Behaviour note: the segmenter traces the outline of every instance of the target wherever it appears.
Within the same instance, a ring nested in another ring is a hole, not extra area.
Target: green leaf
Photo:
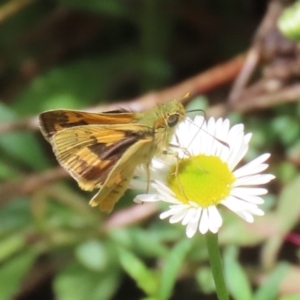
[[[259,288],[255,294],[253,298],[253,300],[271,300],[275,299],[279,292],[280,283],[285,277],[289,267],[287,264],[283,263],[280,264],[279,263],[273,272],[272,272],[270,276],[264,284],[264,285]]]
[[[22,249],[26,246],[26,241],[23,232],[19,233],[15,233],[5,238],[0,240],[0,263],[8,257],[14,254]]]
[[[227,285],[230,293],[234,299],[241,300],[252,300],[253,298],[250,283],[242,267],[237,260],[237,248],[233,247],[227,247],[224,256],[224,271]]]
[[[176,281],[177,276],[181,268],[185,261],[185,259],[193,244],[193,240],[186,238],[175,245],[167,255],[164,266],[162,272],[159,288],[157,294],[157,298],[160,300],[165,300],[170,299],[172,293],[173,287]]]
[[[124,15],[126,11],[125,9],[125,5],[122,5],[122,2],[114,0],[107,1],[105,0],[91,0],[87,1],[77,0],[58,0],[61,4],[76,8],[88,10],[93,12],[97,11],[108,14],[114,16],[120,16]]]
[[[43,169],[49,165],[40,146],[35,137],[33,133],[29,132],[14,132],[6,135],[2,135],[0,138],[0,148],[6,152],[10,156],[15,158],[21,162],[26,164],[30,166],[35,170],[39,170]],[[13,121],[18,119],[17,115],[9,108],[4,105],[0,103],[0,121]]]
[[[263,231],[256,229],[260,227],[251,226],[243,220],[230,212],[223,210],[222,213],[223,222],[224,226],[222,227],[222,231],[220,231],[219,236],[219,244],[225,244],[229,243],[239,245],[247,246],[252,245],[256,245],[260,243],[265,240],[265,235],[261,232]],[[264,220],[257,218],[256,222],[264,224]]]
[[[149,270],[143,262],[132,253],[122,248],[119,248],[119,256],[120,262],[125,271],[134,279],[136,283],[148,296],[152,296],[156,292],[158,283],[156,274]]]
[[[131,227],[130,230],[126,229],[121,229],[108,232],[110,236],[114,242],[127,248],[134,248],[138,252],[151,257],[159,257],[163,256],[167,253],[167,249],[164,245],[160,235],[158,231],[154,230],[146,232],[144,229]]]
[[[0,210],[0,236],[7,234],[14,230],[22,229],[26,226],[30,225],[31,221],[32,221],[32,217],[29,206],[29,202],[27,198],[21,198],[19,199],[11,202]]]
[[[34,79],[31,83],[15,100],[12,104],[14,109],[24,115],[31,115],[40,113],[41,111],[58,108],[71,108],[82,107],[88,104],[93,100],[99,97],[106,89],[107,82],[109,75],[102,79],[106,70],[106,66],[110,65],[110,61],[106,62],[101,58],[93,58],[89,59],[81,60],[52,69],[48,72]]]
[[[0,145],[3,150],[11,156],[15,157],[19,161],[29,166],[35,170],[40,170],[44,169],[49,165],[42,151],[40,146],[37,142],[35,137],[32,133],[28,132],[19,133],[11,133],[8,135],[0,137]]]
[[[132,244],[136,250],[140,252],[144,255],[155,257],[153,256],[160,257],[165,255],[169,252],[168,251],[167,247],[163,245],[163,242],[159,237],[156,231],[150,231],[146,232],[145,230],[141,230],[140,228],[135,228],[131,230],[132,240]]]
[[[206,266],[201,265],[197,271],[196,274],[196,279],[200,289],[203,293],[207,294],[215,292],[215,285],[214,280],[212,274],[211,268]]]
[[[300,176],[299,176],[287,185],[285,187],[282,191],[279,197],[278,206],[276,211],[279,223],[276,227],[280,227],[283,234],[288,231],[295,226],[299,219],[300,207],[300,202],[296,201],[297,197],[300,193]]]
[[[87,300],[85,299],[94,300],[106,300],[110,299],[117,289],[119,282],[119,271],[113,268],[108,271],[101,273],[88,270],[82,266],[76,263],[72,263],[66,267],[55,277],[54,284],[54,289],[55,295],[57,300]]]
[[[128,72],[135,74],[139,74],[144,71],[145,59],[143,55],[139,52],[125,50],[122,52],[116,52],[106,56],[93,57],[76,61],[69,64],[65,64],[59,67],[52,69],[48,72],[34,79],[26,89],[17,97],[11,105],[18,112],[23,115],[33,115],[45,110],[60,108],[80,108],[97,102],[99,105],[99,99],[104,98],[111,94],[111,86],[115,86],[119,79],[123,82],[124,77],[128,76]],[[125,60],[127,67],[120,69],[120,65],[124,64]],[[166,76],[162,71],[159,76]]]
[[[284,184],[288,184],[290,182],[297,176],[298,170],[296,166],[292,163],[289,161],[282,161],[281,163],[277,165],[276,176],[276,180]],[[296,150],[298,150],[297,152],[299,152],[299,149]],[[297,155],[296,158],[298,155],[298,153],[295,155]]]
[[[79,262],[88,269],[95,271],[101,271],[105,269],[107,265],[108,257],[105,248],[102,243],[96,240],[90,240],[92,241],[87,241],[80,245],[75,249],[75,254]]]
[[[265,265],[272,266],[276,260],[278,255],[278,252],[281,247],[284,240],[285,235],[297,224],[299,220],[300,208],[300,203],[297,199],[297,197],[300,193],[300,175],[297,178],[285,186],[282,191],[278,198],[278,202],[276,211],[271,215],[270,213],[269,217],[272,217],[270,224],[270,226],[274,226],[274,222],[276,222],[276,234],[274,234],[264,243],[262,251],[262,257]]]
[[[292,5],[285,9],[281,16],[279,17],[278,22],[278,26],[282,33],[287,37],[291,39],[296,41],[300,41],[300,1],[297,1]]]
[[[127,60],[129,69],[138,68],[143,60],[136,57],[136,53],[123,51],[123,53],[114,53],[106,57],[93,57],[76,61],[57,67],[42,75],[34,79],[31,83],[15,100],[12,104],[14,109],[24,115],[30,115],[39,113],[45,110],[60,108],[81,108],[95,102],[96,99],[101,99],[107,95],[111,85],[116,82],[116,74],[121,75],[120,70],[120,64]],[[129,71],[123,68],[122,72]]]
[[[300,131],[298,124],[298,119],[294,118],[293,117],[292,119],[290,115],[283,115],[273,119],[271,123],[272,128],[274,133],[277,134],[277,139],[281,140],[285,145],[289,145],[294,143],[297,139],[299,135],[299,131]],[[283,136],[282,132],[286,132]]]
[[[19,171],[15,168],[8,164],[6,160],[0,160],[0,179],[5,180],[12,179],[16,179],[20,177]]]
[[[191,118],[192,118],[198,115],[202,115],[205,116],[205,110],[207,109],[208,105],[208,101],[207,97],[203,96],[196,96],[191,102],[187,104],[186,108],[187,116]],[[192,111],[194,112],[189,112]]]
[[[35,253],[31,251],[26,251],[17,256],[12,259],[1,265],[0,272],[0,280],[1,284],[0,293],[0,300],[6,300],[12,299],[12,296],[17,293],[20,286],[21,282],[25,275],[29,270],[33,263],[36,257]]]

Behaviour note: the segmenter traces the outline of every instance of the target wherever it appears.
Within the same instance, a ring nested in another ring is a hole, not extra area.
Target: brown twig
[[[11,182],[0,185],[0,193],[1,197],[0,201],[0,205],[4,206],[3,205],[12,198],[17,196],[30,194],[43,187],[61,179],[66,178],[69,176],[67,172],[60,167],[56,167],[39,174],[34,174],[27,177],[16,182]],[[156,205],[151,203],[146,203],[141,205],[136,205],[119,211],[115,213],[103,224],[101,224],[101,231],[106,230],[128,226],[138,223],[144,220],[157,213],[158,209]],[[82,210],[81,204],[77,201],[74,205]],[[58,191],[56,188],[51,188],[51,193],[54,194]],[[72,196],[73,201],[74,200],[74,196]],[[67,200],[69,204],[70,200]]]
[[[35,115],[35,117],[31,117],[23,120],[11,121],[13,122],[0,123],[0,134],[2,134],[17,131],[34,131],[38,129],[38,119]]]
[[[177,98],[183,96],[187,93],[190,93],[191,97],[194,97],[200,94],[206,93],[214,89],[230,82],[239,74],[241,69],[244,64],[246,56],[245,54],[241,54],[226,62],[216,66],[204,72],[197,75],[178,84],[159,92],[146,94],[146,95],[136,99],[137,100],[142,103],[150,103],[146,107],[148,108],[153,106],[153,102],[158,103],[165,102],[173,98]]]
[[[240,71],[244,63],[245,55],[242,54],[224,63],[214,67],[206,71],[166,89],[158,92],[151,92],[142,96],[126,102],[122,101],[107,105],[101,105],[86,109],[95,112],[99,111],[112,110],[119,108],[126,108],[135,111],[142,111],[151,108],[156,104],[165,102],[173,98],[179,98],[189,93],[192,97],[209,91],[215,88],[230,82],[235,78]],[[38,120],[37,116],[26,119],[12,122],[0,123],[0,134],[23,130],[29,130],[33,131],[38,129]]]
[[[241,101],[234,104],[234,110],[241,112],[247,112],[252,111],[255,109],[263,109],[277,105],[289,102],[299,101],[300,93],[300,84],[293,84],[295,85],[290,85],[282,88],[273,93],[266,93],[253,97],[249,96]]]
[[[158,212],[158,206],[153,203],[145,203],[143,204],[137,204],[130,207],[129,208],[118,211],[117,212],[112,214],[110,218],[104,224],[101,224],[100,231],[107,230],[124,227],[139,223],[142,221],[147,219]]]
[[[0,185],[0,205],[4,205],[10,199],[17,196],[30,194],[46,185],[61,179],[67,177],[68,175],[66,171],[60,167],[56,167],[49,170],[39,173],[29,175],[17,181],[10,182],[4,183]]]
[[[234,83],[231,91],[229,95],[229,102],[233,107],[241,98],[242,92],[243,92],[259,62],[261,61],[265,46],[265,40],[267,35],[274,27],[279,16],[283,9],[282,3],[276,0],[277,1],[271,1],[268,7],[267,13],[266,13],[255,34],[252,44],[245,60],[245,63],[243,67],[241,72],[237,78]]]
[[[241,95],[247,84],[250,79],[251,76],[258,63],[260,58],[258,49],[256,46],[252,46],[254,47],[251,47],[248,53],[246,58],[245,63],[241,71],[241,72],[235,81],[232,88],[228,98],[231,105],[233,105],[239,100]]]

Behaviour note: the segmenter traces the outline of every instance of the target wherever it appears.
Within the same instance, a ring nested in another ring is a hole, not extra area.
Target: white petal
[[[262,172],[268,168],[268,164],[262,164],[255,166],[254,166],[248,164],[234,171],[233,174],[236,178],[257,174]],[[244,167],[249,166],[246,168]]]
[[[146,190],[148,185],[147,182],[143,181],[139,179],[132,179],[129,184],[129,188],[132,189]]]
[[[233,186],[237,186],[254,185],[258,185],[267,183],[273,179],[275,178],[275,176],[270,174],[258,174],[260,175],[255,175],[242,177],[237,179],[236,180],[233,185]]]
[[[207,209],[203,209],[202,212],[202,216],[201,214],[199,228],[200,233],[204,234],[208,231],[209,225],[208,213]]]
[[[180,204],[183,202],[181,202],[176,198],[162,190],[158,189],[156,191],[160,196],[160,197],[164,202],[176,204]]]
[[[168,167],[168,161],[163,160],[160,158],[156,158],[151,161],[151,169],[156,170],[154,171],[160,170],[164,170],[166,168],[166,164]]]
[[[236,198],[232,196],[229,196],[229,197],[222,201],[221,203],[225,206],[231,210],[235,212],[239,211],[248,210],[253,210],[257,208],[257,206],[256,204],[247,202]]]
[[[160,201],[162,200],[161,196],[156,194],[140,194],[136,196],[133,201],[137,203],[149,202],[153,202]]]
[[[141,166],[138,166],[135,170],[134,174],[137,176],[144,177],[146,176],[146,172],[144,166],[140,165]]]
[[[220,125],[222,129],[220,132],[220,136],[219,136],[220,138],[224,137],[226,138],[229,133],[230,127],[230,123],[229,119],[225,119],[221,125]]]
[[[195,212],[192,217],[191,220],[191,222],[194,222],[198,224],[202,210],[202,209],[203,208],[199,207],[197,208],[196,208]]]
[[[270,157],[270,153],[266,153],[258,157],[242,167],[235,171],[234,174],[237,178],[238,177],[246,175],[249,175],[261,172],[265,170],[268,166],[268,164],[261,164],[264,162]]]
[[[243,143],[238,147],[236,147],[236,151],[234,151],[231,157],[230,163],[230,169],[233,170],[236,166],[243,158],[247,152],[249,147],[248,144]]]
[[[264,200],[260,197],[243,193],[241,193],[235,189],[232,189],[231,191],[231,195],[234,196],[239,199],[252,203],[256,204],[260,204],[264,203]]]
[[[210,226],[209,224],[209,231],[211,231],[213,233],[217,233],[219,231],[219,227],[216,227],[215,224],[211,224]]]
[[[251,162],[249,163],[256,164],[260,164],[265,162],[271,155],[270,153],[265,153],[261,155],[255,159]]]
[[[264,215],[264,211],[260,209],[257,207],[250,210],[246,210],[253,215],[262,216]]]
[[[181,204],[183,203],[177,199],[176,198],[169,195],[167,197],[163,198],[162,197],[162,201],[167,202],[165,203],[178,204],[176,205]]]
[[[196,212],[197,208],[192,207],[190,208],[189,209],[182,221],[182,225],[186,225],[192,220],[195,215],[195,210]],[[202,209],[202,208],[199,207],[199,208],[200,214]]]
[[[164,198],[164,201],[169,203],[180,204],[181,202],[173,196],[173,192],[166,186],[162,183],[158,181],[152,184],[152,185],[161,196],[161,198]]]
[[[227,137],[227,141],[230,145],[234,145],[234,147],[231,146],[231,150],[232,152],[233,148],[239,148],[243,141],[244,134],[243,129],[244,128],[242,124],[239,124],[235,125],[230,129]]]
[[[159,217],[161,218],[159,219],[165,219],[171,216],[172,215],[173,215],[171,212],[171,210],[167,210],[169,211],[166,211],[162,213],[161,213]]]
[[[182,211],[182,205],[175,205],[168,210],[160,214],[160,219],[165,219],[181,211]]]
[[[222,161],[227,163],[230,153],[230,145],[227,146],[223,145],[222,145],[220,154],[219,155],[219,156]]]
[[[229,141],[230,151],[229,158],[228,156],[227,163],[229,164],[230,170],[233,170],[235,167],[237,165],[247,152],[248,150],[248,144],[244,142],[244,136],[243,132],[239,132],[234,136],[232,141]]]
[[[216,134],[216,128],[215,119],[211,117],[208,121],[208,130],[207,128],[208,135],[211,135],[207,138],[209,138],[209,144],[208,146],[209,152],[206,154],[211,155],[215,155],[217,149],[216,138],[214,138]]]
[[[154,189],[160,190],[160,192],[163,192],[169,195],[175,196],[174,195],[174,194],[172,190],[166,185],[162,182],[158,180],[156,180],[151,184]]]
[[[189,222],[187,223],[186,232],[187,237],[191,238],[196,232],[198,227],[199,221],[201,214],[202,209],[199,207],[195,209],[193,209],[193,215],[191,217]]]
[[[235,193],[239,193],[240,195],[244,194],[249,195],[258,196],[267,194],[268,190],[264,188],[251,188],[237,187],[233,187],[235,188],[231,189],[235,191]]]
[[[193,223],[189,223],[186,227],[186,234],[188,238],[192,238],[196,232],[197,230],[197,224]]]
[[[203,116],[199,115],[197,115],[196,117],[195,115],[194,122],[196,125],[201,127],[205,121],[205,118]]]
[[[245,211],[238,211],[240,212],[235,212],[235,213],[247,222],[249,223],[253,223],[254,219],[253,215],[252,215]]]
[[[197,230],[199,222],[199,220],[201,212],[200,210],[196,209],[194,216],[192,217],[190,221],[187,225],[186,230],[186,234],[188,238],[189,238],[193,237]]]
[[[222,218],[219,212],[216,207],[217,206],[211,206],[208,208],[209,224],[209,230],[214,233],[216,233],[222,225]]]
[[[250,141],[252,137],[252,133],[247,133],[244,137],[244,142],[245,144],[249,144]]]
[[[169,222],[172,224],[179,222],[183,219],[188,211],[189,208],[182,210],[179,211],[175,214],[169,219]]]

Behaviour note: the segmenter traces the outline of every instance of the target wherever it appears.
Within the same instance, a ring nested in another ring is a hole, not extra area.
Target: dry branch
[[[142,111],[151,108],[156,104],[165,102],[173,98],[178,98],[182,97],[188,93],[190,93],[192,97],[212,90],[222,85],[227,84],[233,80],[240,71],[244,63],[245,55],[240,55],[224,63],[214,67],[206,71],[168,88],[162,91],[152,92],[146,94],[142,96],[126,102],[122,101],[107,105],[101,105],[86,109],[86,110],[95,112],[99,111],[112,110],[120,108],[128,108],[134,111]],[[16,131],[29,130],[33,131],[38,129],[38,119],[36,115],[27,119],[12,122],[0,123],[0,134]]]
[[[32,193],[37,190],[51,183],[61,179],[67,177],[68,175],[66,171],[60,167],[56,167],[40,173],[33,174],[19,180],[11,182],[2,183],[0,186],[0,206],[2,206],[12,198],[23,195],[26,195]]]

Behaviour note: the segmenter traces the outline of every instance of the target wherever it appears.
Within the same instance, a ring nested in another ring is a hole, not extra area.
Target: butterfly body
[[[178,100],[173,100],[143,113],[125,112],[115,112],[93,113],[71,110],[55,110],[42,113],[39,118],[41,131],[46,139],[50,142],[57,159],[60,163],[78,183],[81,188],[90,191],[99,187],[98,192],[89,203],[93,206],[99,205],[102,211],[111,211],[114,205],[125,192],[137,166],[142,164],[147,166],[155,154],[161,153],[168,145],[178,123],[183,120],[185,113],[183,106]]]

